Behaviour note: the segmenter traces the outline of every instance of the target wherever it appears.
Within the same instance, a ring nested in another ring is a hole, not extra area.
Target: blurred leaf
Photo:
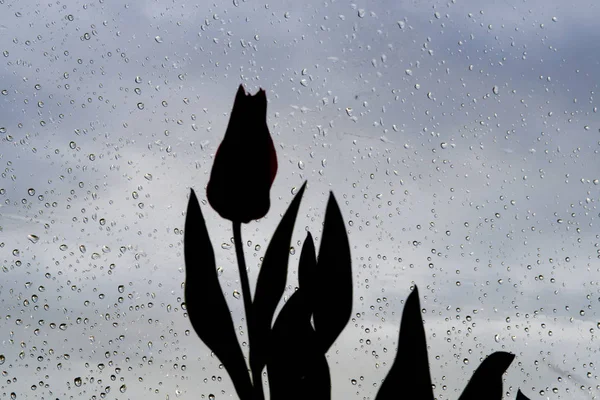
[[[318,278],[317,275],[317,264],[315,248],[313,238],[310,232],[307,232],[307,235],[303,245],[299,260],[298,275],[299,286],[306,295],[306,300],[312,316],[316,304],[314,301],[315,283]]]
[[[486,358],[477,369],[458,400],[474,400],[483,398],[491,400],[501,400],[503,395],[502,382],[502,376],[513,360],[516,355],[506,352],[495,352]]]
[[[252,370],[262,371],[266,361],[266,356],[274,313],[279,303],[285,289],[288,270],[291,238],[300,203],[306,186],[306,181],[293,200],[278,226],[266,251],[260,270],[253,302],[254,326],[251,330],[250,345],[250,361]]]
[[[377,395],[375,400],[389,400],[401,398],[406,393],[411,393],[410,397],[421,400],[434,399],[428,361],[426,338],[422,317],[417,285],[407,299],[402,316],[397,353],[393,364]]]
[[[350,248],[343,218],[337,203],[331,192],[326,211],[321,244],[317,261],[317,275],[314,279],[314,291],[310,292],[314,303],[318,305],[313,311],[314,324],[317,335],[323,351],[327,352],[346,325],[351,316],[353,295],[352,294],[352,276]]]
[[[517,395],[516,400],[529,400],[529,398],[523,394],[521,390],[519,388]]]
[[[206,225],[195,193],[192,189],[188,204],[184,235],[184,249],[186,270],[185,297],[186,308],[193,328],[202,341],[210,348],[219,359],[232,379],[236,390],[241,399],[250,399],[252,394],[252,386],[243,354],[239,345],[230,313],[218,279],[213,248],[208,233]]]
[[[301,287],[288,300],[276,320],[271,338],[271,351],[267,366],[271,396],[271,400],[304,400],[309,399],[328,400],[331,396],[331,386],[329,369],[325,355],[318,345],[316,334],[310,322],[311,311],[306,300],[304,293]]]

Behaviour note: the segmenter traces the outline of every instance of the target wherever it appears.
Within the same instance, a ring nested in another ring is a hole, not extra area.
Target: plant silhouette
[[[320,247],[317,255],[312,236],[309,231],[303,245],[298,266],[299,287],[287,301],[273,323],[274,316],[286,286],[291,238],[306,183],[298,191],[279,224],[269,244],[259,272],[255,294],[252,300],[242,246],[241,224],[264,216],[270,207],[269,192],[277,170],[276,154],[266,123],[266,93],[261,89],[255,96],[248,96],[240,84],[226,134],[215,158],[207,193],[210,205],[223,217],[232,221],[235,246],[249,337],[249,369],[241,350],[230,313],[217,275],[214,252],[196,194],[191,190],[187,211],[184,235],[184,247],[186,271],[185,294],[186,309],[195,332],[219,359],[230,376],[240,400],[265,400],[262,373],[266,366],[271,400],[331,399],[331,383],[326,354],[349,321],[352,309],[352,276],[350,247],[341,211],[332,192],[327,203]],[[391,400],[409,396],[418,399],[434,399],[429,367],[425,332],[421,315],[418,290],[416,284],[407,299],[402,316],[396,358],[377,395],[376,400]],[[515,355],[505,352],[495,352],[486,358],[477,369],[458,400],[502,399],[502,376],[513,360]],[[528,400],[519,389],[517,400]]]

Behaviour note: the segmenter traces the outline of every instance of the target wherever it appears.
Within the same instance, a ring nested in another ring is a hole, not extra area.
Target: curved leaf
[[[521,390],[519,388],[517,395],[516,400],[529,400],[529,398],[523,394]]]
[[[240,399],[250,399],[252,395],[252,386],[242,352],[237,339],[233,322],[219,282],[216,267],[214,253],[205,222],[195,193],[192,189],[188,204],[184,235],[184,250],[186,270],[185,299],[187,310],[192,326],[199,337],[214,353],[218,357],[230,376]]]
[[[377,395],[376,400],[389,400],[401,398],[403,393],[411,393],[412,398],[423,400],[434,399],[428,361],[426,338],[422,317],[417,285],[407,299],[402,316],[396,357],[392,366]]]
[[[331,346],[342,331],[351,317],[352,305],[352,276],[350,248],[343,218],[333,193],[330,193],[326,211],[322,238],[317,263],[318,278],[314,282],[314,293],[311,293],[315,303],[319,306],[314,309],[314,325],[321,346],[324,352],[328,351]]]
[[[502,387],[502,376],[506,370],[510,365],[515,357],[515,355],[507,352],[495,352],[486,358],[477,369],[458,400],[475,400],[483,398],[494,400],[494,399],[501,400],[503,392]]]
[[[265,365],[268,345],[274,313],[284,292],[287,278],[291,238],[301,200],[306,186],[305,182],[286,211],[273,236],[267,249],[259,272],[253,304],[254,322],[254,327],[250,327],[250,362],[252,370],[262,371]]]
[[[319,348],[315,332],[310,322],[311,312],[301,287],[289,299],[278,316],[274,326],[271,338],[271,352],[267,363],[271,400],[303,400],[310,399],[327,400],[331,398],[331,384],[328,364],[324,353]]]
[[[317,275],[317,264],[315,248],[313,238],[310,232],[307,232],[307,235],[303,245],[299,260],[298,275],[299,286],[305,294],[307,303],[312,315],[315,308],[314,294],[316,293],[315,287],[315,283],[318,278]]]

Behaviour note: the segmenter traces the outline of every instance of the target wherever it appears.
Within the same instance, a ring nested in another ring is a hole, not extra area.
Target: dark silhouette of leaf
[[[270,386],[271,400],[304,400],[309,399],[328,400],[331,396],[331,386],[329,369],[325,355],[318,345],[316,334],[310,322],[311,312],[301,287],[289,299],[278,316],[273,328],[271,339],[271,350],[267,365]]]
[[[303,245],[299,260],[298,275],[299,286],[305,294],[307,303],[312,315],[316,305],[314,302],[314,296],[312,296],[315,292],[315,283],[318,279],[317,274],[317,264],[315,248],[313,238],[310,232],[307,232],[307,235]]]
[[[314,291],[310,291],[313,303],[318,305],[313,311],[314,326],[321,346],[324,352],[327,352],[346,325],[351,316],[352,306],[352,276],[350,248],[343,218],[333,193],[330,193],[326,211],[322,238],[317,263],[317,275],[314,280]]]
[[[389,400],[401,398],[403,393],[411,393],[410,397],[421,400],[434,399],[428,361],[428,356],[425,332],[421,315],[421,310],[417,285],[407,299],[402,316],[396,357],[392,366],[377,395],[375,400]]]
[[[519,388],[517,395],[516,400],[529,400],[529,398],[523,394],[521,390]]]
[[[250,399],[252,395],[252,386],[243,354],[236,336],[232,318],[219,282],[215,262],[214,253],[202,213],[195,193],[192,189],[187,210],[184,234],[184,248],[186,271],[185,294],[186,307],[192,326],[200,338],[214,353],[218,357],[230,376],[240,399]]]
[[[513,360],[516,355],[506,352],[495,352],[486,358],[477,369],[458,400],[477,400],[483,398],[491,400],[501,400],[503,391],[502,388],[502,376]]]
[[[254,327],[250,327],[250,365],[252,370],[259,374],[265,366],[268,346],[274,314],[285,289],[288,270],[288,266],[291,238],[301,200],[306,186],[306,181],[293,200],[278,226],[271,240],[264,257],[258,277],[255,295],[253,301]]]

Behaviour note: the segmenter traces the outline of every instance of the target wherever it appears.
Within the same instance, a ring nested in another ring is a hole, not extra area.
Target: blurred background
[[[265,219],[242,226],[251,284],[276,225],[303,181],[308,180],[292,243],[287,296],[296,288],[298,258],[307,229],[313,233],[318,247],[328,193],[332,190],[345,216],[352,251],[355,291],[352,319],[329,354],[334,399],[373,399],[394,359],[403,304],[413,284],[419,285],[436,399],[456,399],[483,358],[497,350],[517,355],[504,378],[505,398],[514,400],[518,387],[532,399],[599,399],[600,268],[599,173],[600,130],[597,94],[600,77],[600,4],[593,1],[454,0],[437,2],[359,1],[196,2],[103,0],[35,2],[0,0],[0,343],[1,397],[15,399],[236,399],[229,377],[194,333],[183,309],[183,228],[190,187],[198,193],[216,254],[221,282],[246,352],[242,301],[230,225],[209,207],[204,193],[215,151],[223,136],[239,83],[252,93],[264,87],[268,100],[268,124],[276,145],[280,167],[271,193],[272,208]]]

